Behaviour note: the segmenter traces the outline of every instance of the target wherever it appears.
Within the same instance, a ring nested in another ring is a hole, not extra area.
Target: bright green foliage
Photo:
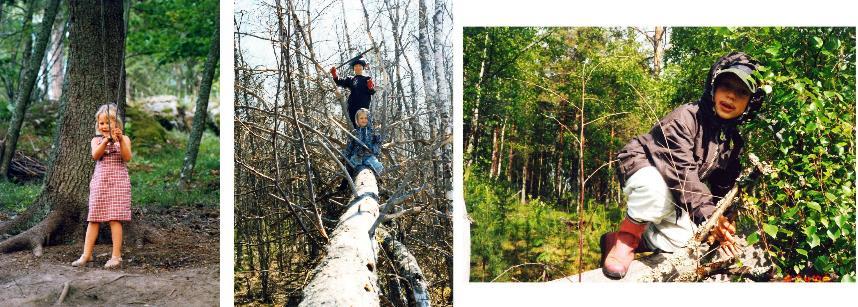
[[[677,99],[690,100],[700,96],[688,84],[701,84],[704,72],[717,57],[731,50],[741,50],[757,58],[766,67],[762,74],[771,93],[763,108],[762,117],[747,124],[742,130],[748,142],[746,151],[757,153],[762,160],[771,162],[778,174],[764,179],[758,190],[745,197],[751,207],[761,212],[762,233],[766,233],[768,246],[782,274],[829,274],[854,279],[855,259],[855,28],[673,28],[672,47],[668,53],[669,64],[683,68],[675,81],[677,86]]]
[[[218,1],[212,0],[197,1],[187,0],[148,0],[133,4],[129,28],[133,30],[128,33],[127,54],[146,54],[158,59],[159,63],[168,63],[189,58],[195,58],[203,62],[211,45],[211,38],[219,12],[218,7]]]
[[[197,1],[187,0],[146,0],[133,3],[130,14],[126,47],[126,66],[128,77],[131,82],[132,97],[138,98],[153,95],[171,94],[182,98],[188,96],[195,96],[206,56],[211,45],[211,40],[219,10],[218,1],[212,0]],[[217,81],[212,92],[217,93]]]
[[[166,139],[167,132],[165,128],[151,115],[143,111],[138,107],[130,106],[126,108],[127,123],[125,125],[126,133],[135,140],[136,144],[147,147],[154,146],[160,146]]]
[[[0,195],[4,195],[0,199],[0,215],[4,215],[14,213],[16,214],[24,211],[27,205],[31,204],[36,198],[41,190],[41,183],[32,183],[20,184],[7,181],[0,182]]]
[[[472,219],[472,280],[492,280],[511,266],[534,262],[550,264],[556,272],[577,273],[577,233],[564,230],[559,220],[576,221],[579,156],[583,154],[585,176],[590,176],[585,187],[584,218],[604,212],[621,212],[623,197],[615,178],[616,165],[605,164],[634,136],[647,132],[657,120],[679,105],[700,99],[704,81],[713,62],[730,51],[743,51],[762,62],[763,89],[769,93],[760,116],[741,126],[747,150],[773,165],[778,174],[762,179],[754,192],[743,196],[746,207],[739,219],[739,230],[750,233],[748,240],[768,247],[781,275],[834,275],[845,281],[855,280],[855,28],[669,28],[669,42],[662,75],[654,76],[651,70],[652,49],[629,29],[595,28],[464,28],[464,136],[466,155],[465,199]],[[595,268],[598,246],[594,243],[602,233],[615,228],[623,214],[611,214],[602,230],[598,218],[592,223],[596,229],[585,228],[585,270]],[[527,265],[509,271],[498,280],[540,280],[544,267]],[[585,146],[582,154],[578,148],[582,80],[587,81],[584,96],[584,122],[605,117],[584,127]],[[531,202],[520,204],[522,190]],[[476,114],[480,115],[475,127],[471,122]],[[490,179],[493,168],[500,170]]]

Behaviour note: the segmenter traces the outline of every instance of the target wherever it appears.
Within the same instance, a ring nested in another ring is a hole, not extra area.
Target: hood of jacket
[[[727,55],[721,57],[712,65],[707,75],[702,94],[699,102],[703,113],[728,131],[733,129],[738,125],[748,121],[761,109],[765,93],[759,86],[756,92],[752,93],[748,105],[742,115],[736,118],[728,120],[723,119],[718,116],[715,111],[714,97],[715,93],[715,82],[720,74],[725,70],[732,67],[743,66],[751,69],[751,71],[756,71],[761,64],[743,52],[732,52]]]

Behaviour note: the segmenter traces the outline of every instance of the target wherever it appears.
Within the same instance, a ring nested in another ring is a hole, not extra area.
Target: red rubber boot
[[[631,263],[634,259],[635,250],[639,245],[642,233],[646,230],[647,223],[637,223],[627,217],[620,223],[618,232],[604,234],[600,240],[600,245],[602,252],[602,270],[604,275],[612,279],[620,279],[624,277]]]

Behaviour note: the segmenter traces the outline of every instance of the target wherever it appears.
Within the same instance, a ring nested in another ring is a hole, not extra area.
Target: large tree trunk
[[[120,116],[123,121],[125,120],[125,114],[126,96],[124,59],[126,32],[125,26],[123,1],[100,1],[103,5],[102,9],[104,14],[102,23],[104,32],[104,43],[99,42],[99,46],[103,46],[104,50],[104,73],[105,99],[102,103],[109,102],[113,102],[117,104]]]
[[[369,233],[372,226],[379,217],[378,189],[374,173],[368,169],[363,169],[355,176],[356,197],[353,197],[346,211],[342,214],[326,249],[326,255],[314,270],[313,278],[303,291],[305,297],[299,306],[380,306],[376,261],[378,250],[378,242]]]
[[[203,78],[200,85],[192,129],[190,134],[182,169],[180,175],[178,186],[180,190],[185,188],[187,184],[191,179],[202,136],[206,126],[206,121],[208,117],[208,104],[212,85],[219,56],[219,20],[215,25],[215,30],[212,38],[212,43],[210,49],[204,68]]]
[[[20,92],[16,96],[15,109],[5,139],[5,144],[0,162],[0,174],[3,178],[7,178],[10,162],[14,154],[27,109],[33,89],[35,85],[51,32],[54,20],[57,13],[60,0],[50,0],[45,8],[44,17],[34,48],[35,52],[29,57],[29,61],[24,68],[21,81],[19,85]]]
[[[89,188],[89,181],[94,169],[89,143],[94,134],[95,124],[94,115],[99,105],[116,95],[116,90],[121,88],[105,86],[105,75],[99,72],[105,71],[106,58],[117,60],[122,58],[105,54],[107,50],[114,53],[124,48],[124,44],[97,49],[105,42],[101,23],[104,19],[104,29],[122,29],[121,2],[105,1],[104,13],[106,18],[102,19],[101,0],[69,1],[71,24],[69,40],[70,47],[67,96],[67,102],[62,104],[49,165],[41,193],[24,214],[0,227],[0,234],[9,232],[12,227],[29,224],[32,219],[41,218],[34,213],[50,208],[48,215],[35,226],[0,243],[0,252],[8,252],[20,249],[32,248],[36,255],[40,255],[42,246],[55,233],[69,234],[84,224]],[[109,63],[111,67],[120,67],[122,63]]]

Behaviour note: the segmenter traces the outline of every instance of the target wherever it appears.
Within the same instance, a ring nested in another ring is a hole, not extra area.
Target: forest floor
[[[145,217],[146,221],[168,237],[162,238],[163,242],[137,247],[128,241],[123,251],[123,268],[118,270],[108,270],[101,268],[110,257],[111,245],[99,243],[94,251],[95,259],[90,267],[79,268],[71,267],[70,263],[79,257],[82,249],[82,240],[67,244],[45,247],[43,257],[35,258],[30,250],[0,255],[0,295],[3,299],[2,305],[18,306],[25,305],[51,305],[57,301],[66,283],[70,286],[63,303],[70,305],[177,305],[206,306],[217,305],[219,297],[219,210],[217,206],[198,205],[166,208],[151,208]]]

